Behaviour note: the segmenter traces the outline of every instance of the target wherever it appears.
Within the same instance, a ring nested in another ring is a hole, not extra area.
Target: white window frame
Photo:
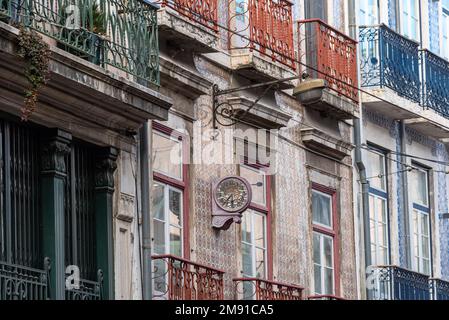
[[[413,264],[417,272],[424,274],[430,275],[432,270],[431,251],[430,226],[430,218],[429,213],[422,211],[418,209],[414,208],[413,213],[412,223],[414,224],[415,219],[415,215],[417,215],[418,226],[413,225],[413,242],[415,242],[416,237],[419,243],[413,243],[412,253],[413,251]],[[427,236],[422,233],[422,220],[420,219],[423,215],[427,220]],[[423,238],[427,237],[427,245],[426,243],[429,256],[424,258],[422,249],[423,245]],[[424,261],[428,261],[429,268],[428,273],[425,273],[424,268],[423,270]],[[419,231],[416,234],[415,229]],[[419,261],[417,265],[416,259]],[[417,253],[416,249],[417,247]]]
[[[371,7],[368,5],[370,0],[360,0],[362,1],[358,1],[359,8],[358,12],[358,16],[360,17],[358,24],[361,25],[366,26],[373,25],[377,25],[379,21],[379,12],[380,10],[378,0],[374,0],[375,4],[375,5]],[[375,21],[372,23],[365,20],[364,21],[360,18],[364,15],[365,19],[370,20],[372,16]],[[372,11],[370,10],[373,9]],[[364,14],[361,13],[363,12]]]
[[[422,242],[421,225],[421,221],[422,220],[418,219],[418,226],[415,226],[414,219],[415,214],[424,215],[427,217],[428,230],[428,237],[429,267],[429,275],[432,271],[432,263],[431,240],[431,225],[430,214],[429,183],[429,172],[426,170],[416,165],[413,165],[413,170],[416,170],[425,173],[426,177],[425,182],[425,186],[427,203],[426,204],[415,202],[412,194],[410,194],[411,200],[411,215],[409,223],[410,227],[410,250],[412,254],[412,266],[415,271],[419,273],[423,273],[422,266]],[[418,233],[418,244],[415,243],[415,227],[417,227]],[[419,262],[417,266],[415,258],[418,258]],[[415,248],[417,244],[418,252],[416,252]],[[426,209],[426,210],[419,209],[421,208]]]
[[[252,274],[251,275],[243,273],[243,276],[251,278],[256,277],[257,270],[256,261],[256,249],[261,249],[264,253],[264,271],[265,279],[269,278],[268,277],[268,265],[267,256],[268,258],[267,252],[268,248],[267,237],[267,216],[264,214],[252,209],[248,209],[244,214],[246,220],[249,216],[251,220],[249,224],[250,228],[251,236],[251,240],[250,238],[251,243],[244,241],[243,238],[241,240],[242,244],[248,245],[251,249],[251,258],[252,263],[251,270]],[[262,216],[264,224],[263,230],[264,242],[264,248],[256,245],[255,237],[254,220],[254,215]],[[242,265],[243,263],[243,251],[242,253]]]
[[[326,197],[329,201],[330,205],[329,206],[330,210],[329,214],[330,220],[330,225],[326,225],[318,222],[313,219],[314,214],[313,213],[313,207],[312,210],[312,223],[316,226],[322,227],[328,229],[333,230],[334,225],[333,218],[333,197],[330,195],[326,193],[313,189],[311,194],[316,193]]]
[[[180,175],[179,177],[171,174],[172,173],[159,171],[155,168],[152,170],[157,173],[176,180],[181,181],[183,180],[184,171],[183,165],[184,149],[183,142],[176,138],[172,136],[166,134],[158,130],[154,130],[153,129],[152,134],[160,136],[168,139],[178,144],[180,149]]]
[[[320,292],[317,292],[317,286],[315,282],[315,277],[313,277],[314,290],[314,294],[319,295],[335,295],[335,272],[334,241],[333,237],[325,234],[318,231],[313,231],[313,239],[315,234],[319,236],[320,242],[320,264],[317,264],[314,260],[313,263],[314,267],[317,266],[320,268],[321,284]],[[325,260],[324,245],[324,238],[330,239],[331,243],[331,259],[332,269],[322,264]],[[325,270],[329,268],[332,272],[332,277],[331,281],[332,287],[332,292],[329,293],[325,292]]]
[[[268,198],[267,200],[267,185],[266,172],[264,171],[245,164],[241,164],[240,166],[245,169],[249,171],[251,171],[263,177],[263,187],[262,185],[263,191],[263,197],[264,201],[265,202],[261,203],[254,201],[254,199],[253,197],[252,203],[259,206],[266,207],[267,207],[268,203],[267,205]],[[259,188],[261,187],[253,186],[252,187],[254,190],[254,187]],[[242,175],[241,171],[240,174],[241,175]]]
[[[420,41],[420,23],[419,0],[399,0],[400,12],[400,18],[401,34],[410,39],[416,41]],[[416,38],[412,38],[412,31],[413,21],[416,21]],[[414,11],[411,4],[415,4]]]
[[[174,254],[171,252],[170,233],[170,227],[174,227],[180,229],[181,233],[181,257],[185,256],[184,255],[184,238],[183,236],[184,232],[184,228],[183,213],[184,215],[183,199],[184,195],[182,190],[171,186],[166,183],[154,180],[154,184],[157,184],[164,187],[164,220],[161,220],[153,216],[153,230],[154,228],[154,221],[160,222],[164,224],[164,240],[165,254]],[[170,215],[169,200],[169,194],[170,190],[177,191],[180,195],[180,226],[172,224],[169,220]]]
[[[442,41],[441,50],[443,58],[444,58],[449,61],[449,7],[445,8],[443,5],[442,12],[442,29],[441,33]]]
[[[372,256],[372,265],[388,265],[390,260],[389,253],[389,234],[388,229],[389,231],[388,208],[388,199],[380,196],[370,192],[369,197],[373,197],[374,208],[370,208],[370,229],[374,227],[374,231],[375,239],[370,239],[371,241],[370,252],[372,253],[371,247],[374,246],[375,250],[374,256]],[[385,202],[384,212],[383,213],[385,216],[385,222],[379,222],[377,214],[377,203],[376,199]],[[379,224],[382,224],[382,228],[384,228],[385,233],[387,236],[385,246],[381,245],[378,238],[379,232]],[[387,254],[387,260],[383,262],[378,262],[382,259],[379,258],[381,248],[386,250]]]

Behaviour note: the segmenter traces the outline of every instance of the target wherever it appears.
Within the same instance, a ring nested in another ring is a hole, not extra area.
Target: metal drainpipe
[[[370,231],[369,206],[369,182],[367,178],[366,168],[363,162],[362,153],[361,118],[353,120],[354,126],[354,134],[355,154],[355,162],[359,171],[362,193],[362,203],[361,208],[363,223],[364,252],[365,268],[365,283],[369,275],[366,272],[368,266],[371,266],[371,253],[370,244],[371,246]],[[352,0],[350,7],[353,10],[352,15],[352,23],[350,23],[350,34],[354,39],[359,40],[358,28],[357,24],[354,0]],[[363,106],[360,97],[359,108],[361,117],[363,117]],[[370,290],[366,289],[367,300],[371,298]],[[358,73],[360,79],[360,64],[357,62]]]
[[[407,172],[402,173],[403,196],[404,202],[403,200],[404,206],[403,204],[404,209],[405,239],[405,249],[406,267],[409,268],[411,267],[410,240],[409,210],[408,203],[409,205],[408,194],[408,183]],[[405,123],[401,119],[400,124],[400,141],[401,153],[406,154],[407,150],[406,151],[405,132]],[[401,156],[401,163],[407,163],[407,159],[405,156]],[[401,171],[407,169],[402,167]]]
[[[152,300],[152,275],[151,242],[152,237],[151,232],[150,205],[150,147],[151,141],[149,141],[151,124],[147,120],[140,130],[140,163],[141,197],[142,230],[142,260],[143,270],[142,272],[143,290],[142,294],[143,300]]]

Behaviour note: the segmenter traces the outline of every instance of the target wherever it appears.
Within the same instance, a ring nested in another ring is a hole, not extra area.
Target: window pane
[[[386,222],[387,218],[386,217],[386,201],[385,199],[377,198],[377,218],[379,222],[387,223]]]
[[[170,224],[180,226],[182,226],[182,197],[180,192],[172,189],[170,189],[169,192],[169,207],[170,213],[169,211],[170,217],[169,216]]]
[[[252,202],[258,204],[265,206],[266,204],[266,190],[265,175],[256,169],[249,168],[245,166],[240,166],[240,175],[248,180],[251,186],[252,192]],[[259,186],[256,184],[262,184]]]
[[[265,258],[265,250],[259,249],[257,247],[256,252],[256,277],[259,278],[265,278],[265,269],[266,265]]]
[[[331,238],[323,236],[323,252],[324,258],[325,260],[323,265],[326,267],[333,268],[333,242]]]
[[[314,263],[319,264],[321,265],[321,261],[320,246],[320,235],[316,233],[314,233],[313,238],[313,259]]]
[[[164,185],[158,184],[160,183],[155,183],[154,185],[153,183],[152,194],[152,205],[153,217],[156,218],[160,220],[164,220],[165,203],[164,194]]]
[[[421,238],[422,244],[422,257],[427,259],[430,258],[429,245],[430,247],[429,238],[427,237],[423,237]]]
[[[367,156],[368,164],[367,168],[370,185],[370,187],[380,190],[386,190],[385,177],[385,159],[383,155],[376,153],[372,151],[367,151]]]
[[[320,193],[316,191],[312,191],[312,202],[313,222],[321,224],[327,226],[332,227],[331,218],[331,206],[332,200],[330,196]]]
[[[430,273],[430,260],[424,259],[422,264],[423,264],[422,272],[427,275],[431,274]]]
[[[380,265],[387,265],[388,263],[388,251],[387,247],[379,247],[379,252],[377,264]]]
[[[421,214],[421,234],[425,236],[428,236],[429,234],[429,228],[428,224],[429,218],[427,214]]]
[[[254,244],[259,247],[265,248],[265,217],[261,215],[257,214],[253,214],[254,232]]]
[[[242,241],[249,243],[251,243],[252,239],[251,234],[251,212],[249,209],[247,212],[243,214],[241,227],[242,229]]]
[[[322,294],[322,291],[321,270],[320,266],[319,266],[315,264],[314,267],[314,284],[315,294]]]
[[[427,182],[427,172],[415,169],[410,173],[411,180],[410,182],[411,196],[414,203],[426,206],[428,205]]]
[[[333,286],[334,288],[333,279],[333,270],[328,268],[325,268],[324,271],[324,288],[325,292],[322,294],[327,294],[331,295],[334,293]]]
[[[153,167],[156,172],[162,173],[175,178],[182,180],[182,149],[181,142],[177,140],[172,139],[169,137],[155,131],[152,136],[153,138]]]
[[[245,276],[252,277],[253,275],[252,263],[251,246],[247,244],[242,243],[242,259],[243,273]]]
[[[182,255],[182,246],[181,229],[176,227],[170,227],[170,254],[181,257]]]
[[[156,220],[152,220],[154,221],[154,250],[156,254],[166,254],[165,245],[165,223]]]

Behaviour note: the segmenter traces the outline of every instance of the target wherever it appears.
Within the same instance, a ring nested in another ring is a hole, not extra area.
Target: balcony
[[[39,89],[39,99],[38,106],[32,120],[36,123],[48,127],[60,127],[62,122],[68,124],[70,130],[81,139],[95,143],[130,150],[133,141],[123,136],[138,129],[147,119],[167,119],[171,100],[157,92],[159,80],[159,57],[155,8],[140,0],[120,1],[111,0],[101,1],[101,5],[95,5],[95,0],[85,0],[80,12],[80,19],[69,20],[66,11],[73,2],[66,0],[38,1],[27,1],[1,0],[0,20],[0,104],[5,112],[20,116],[24,98],[23,88],[30,86],[24,75],[26,61],[18,56],[20,32],[16,25],[23,25],[37,32],[44,42],[49,44],[50,57],[49,62],[49,82]]]
[[[375,284],[373,292],[373,296],[375,300],[430,300],[429,276],[408,270],[395,266],[380,266],[374,269],[375,280]]]
[[[419,44],[402,36],[391,29],[384,25],[376,26],[360,27],[360,49],[361,87],[377,87],[381,88],[386,87],[392,89],[398,96],[406,98],[419,104],[421,87],[419,63]]]
[[[153,299],[158,300],[223,300],[224,296],[223,271],[212,268],[177,257],[169,255],[160,255],[158,256],[153,256],[154,272],[153,271],[154,293]]]
[[[402,36],[384,25],[360,27],[360,54],[361,86],[375,95],[362,94],[362,99],[365,107],[371,108],[380,113],[392,117],[397,120],[403,120],[407,126],[436,139],[449,139],[449,113],[448,108],[449,96],[447,92],[449,75],[449,63],[426,50],[419,51],[419,44]]]
[[[430,279],[430,285],[432,297],[432,300],[449,300],[449,282],[441,280],[442,279]]]
[[[423,50],[422,53],[422,59],[424,64],[425,76],[425,81],[423,81],[424,88],[423,93],[424,95],[423,100],[424,106],[434,111],[449,119],[449,62],[441,58],[427,50]]]
[[[291,77],[295,75],[296,67],[293,36],[293,26],[292,3],[286,0],[230,0],[229,5],[230,16],[229,21],[228,46],[230,53],[230,68],[247,78],[258,82]],[[291,83],[286,85],[291,88]]]
[[[0,301],[5,300],[46,300],[50,299],[49,276],[50,264],[48,258],[44,264],[44,268],[41,270],[17,265],[4,262],[0,262]]]
[[[346,299],[333,295],[316,295],[314,296],[310,296],[306,299],[309,300],[322,300],[327,301],[340,300],[344,300]]]
[[[100,270],[98,270],[97,277],[97,281],[93,281],[82,279],[80,279],[77,287],[72,289],[66,288],[65,293],[65,300],[81,300],[85,301],[92,300],[103,300],[103,272]]]
[[[158,14],[159,33],[164,40],[171,41],[183,49],[187,48],[202,53],[215,52],[219,50],[218,17],[218,0],[200,0],[196,1],[178,0],[159,0],[152,2],[160,6]]]
[[[237,278],[233,279],[235,290],[235,299],[252,300],[302,300],[304,288],[299,286],[255,278]]]
[[[359,96],[358,91],[357,66],[357,42],[319,19],[298,21],[298,49],[300,60],[308,67],[300,66],[299,70],[304,79],[293,92],[301,103],[326,115],[331,115],[340,120],[357,118],[359,116],[358,103]]]
[[[85,0],[82,6],[76,9],[73,8],[73,2],[69,0],[35,1],[26,1],[18,2],[14,0],[3,0],[1,5],[3,13],[12,22],[19,22],[55,40],[55,45],[77,56],[110,70],[121,70],[130,75],[157,85],[159,81],[157,29],[156,9],[144,1],[134,0],[123,2],[111,0],[102,1],[101,6],[94,0]],[[79,12],[79,22],[70,14],[73,10]]]

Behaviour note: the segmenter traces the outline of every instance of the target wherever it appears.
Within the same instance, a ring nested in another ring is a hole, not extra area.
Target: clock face
[[[239,177],[229,177],[220,181],[216,187],[214,196],[217,204],[221,209],[227,212],[241,212],[245,210],[248,206],[251,200],[251,192],[249,184],[243,179]]]

